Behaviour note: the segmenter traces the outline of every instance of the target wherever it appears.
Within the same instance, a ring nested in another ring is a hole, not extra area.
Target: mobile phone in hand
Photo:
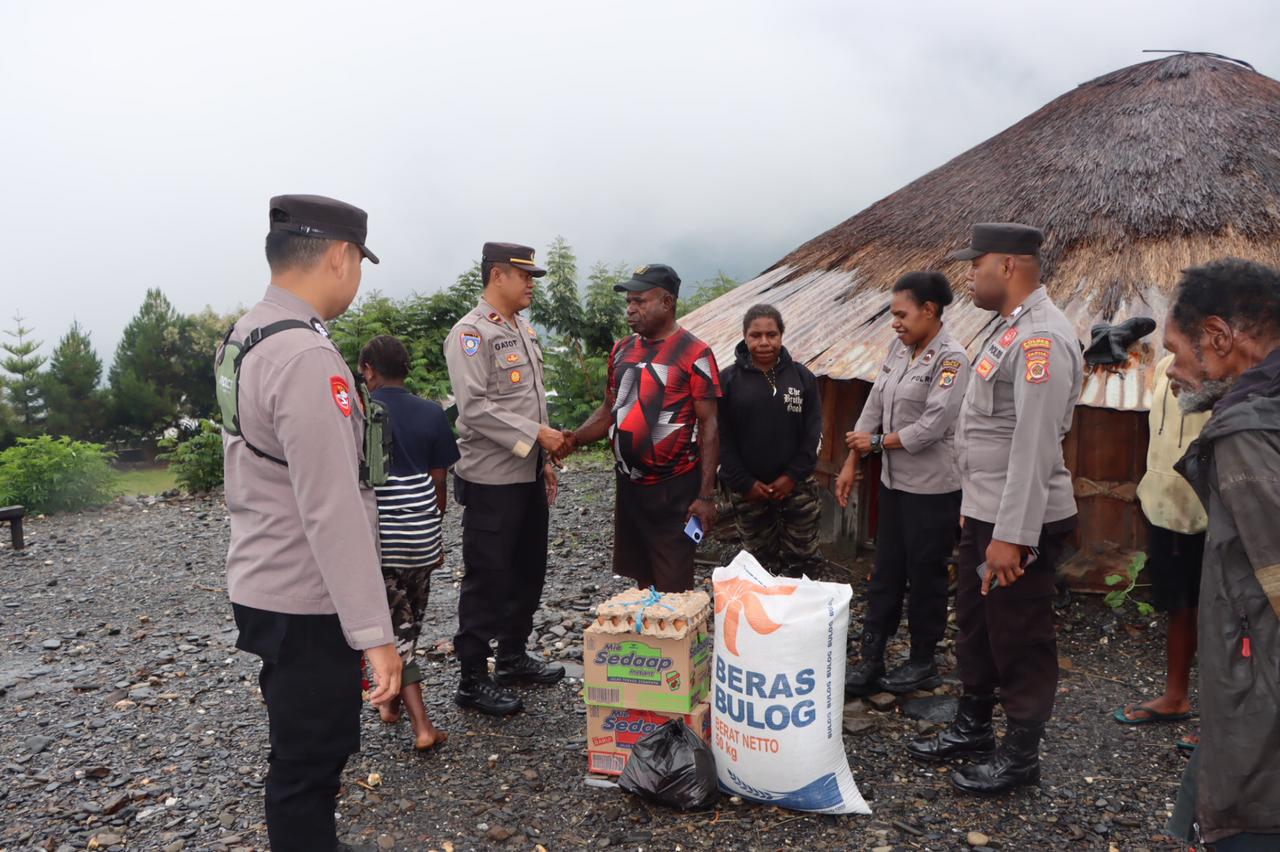
[[[689,520],[684,529],[684,533],[692,540],[696,543],[700,543],[704,536],[703,526],[700,520],[697,516],[693,516]]]
[[[1022,561],[1022,566],[1024,570],[1037,560],[1040,551],[1034,547],[1029,547]],[[990,570],[988,563],[984,560],[976,569],[980,583],[984,583]],[[1002,586],[998,573],[994,578],[991,585],[992,588]]]

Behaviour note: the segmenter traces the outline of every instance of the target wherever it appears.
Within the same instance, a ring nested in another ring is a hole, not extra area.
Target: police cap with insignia
[[[312,238],[347,241],[355,244],[366,258],[376,265],[380,260],[365,245],[367,234],[367,213],[362,209],[335,199],[316,195],[280,195],[272,198],[270,202],[270,230],[288,232]]]
[[[528,272],[533,277],[541,277],[546,274],[546,270],[538,266],[534,260],[535,253],[533,248],[513,243],[493,242],[485,242],[482,251],[482,261],[489,263],[505,263]]]
[[[632,277],[627,281],[615,285],[614,290],[618,292],[640,292],[660,287],[678,297],[681,280],[673,268],[663,264],[649,264],[641,266],[634,270]]]
[[[946,260],[972,260],[985,254],[991,253],[1007,255],[1037,255],[1044,239],[1044,233],[1036,228],[1016,223],[982,223],[973,225],[970,246],[948,254]]]

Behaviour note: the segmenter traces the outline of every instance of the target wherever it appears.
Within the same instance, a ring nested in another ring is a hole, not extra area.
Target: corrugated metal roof
[[[819,375],[839,380],[858,379],[872,383],[895,336],[890,324],[889,293],[860,279],[856,272],[840,271],[796,273],[790,266],[781,266],[745,283],[682,319],[682,324],[709,343],[721,364],[729,364],[735,347],[742,338],[741,317],[754,303],[770,303],[780,310],[787,327],[783,341],[794,358]],[[1087,310],[1088,299],[1057,299],[1057,303],[1071,319],[1081,340],[1088,342],[1094,323],[1117,323],[1135,315],[1155,318],[1158,328],[1130,349],[1129,363],[1122,368],[1088,368],[1079,404],[1126,411],[1146,411],[1150,406],[1154,364],[1158,359],[1168,298],[1154,286],[1146,292],[1147,301],[1120,304],[1112,318],[1106,320]],[[996,314],[976,308],[966,295],[961,297],[944,311],[947,329],[974,356]]]

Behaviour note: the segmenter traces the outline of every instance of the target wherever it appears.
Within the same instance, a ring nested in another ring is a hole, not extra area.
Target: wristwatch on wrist
[[[883,451],[884,435],[882,434],[874,434],[871,439],[871,453],[878,454]]]

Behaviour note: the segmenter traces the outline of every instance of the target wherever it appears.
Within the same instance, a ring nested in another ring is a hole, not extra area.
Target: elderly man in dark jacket
[[[1280,310],[1280,272],[1248,261],[1228,259],[1185,271],[1166,323],[1165,346],[1176,356],[1167,374],[1180,388],[1179,402],[1185,411],[1213,411],[1200,437],[1177,465],[1205,504],[1209,523],[1200,593],[1199,633],[1201,742],[1187,770],[1170,830],[1186,839],[1203,842],[1218,850],[1280,849],[1280,522]]]

